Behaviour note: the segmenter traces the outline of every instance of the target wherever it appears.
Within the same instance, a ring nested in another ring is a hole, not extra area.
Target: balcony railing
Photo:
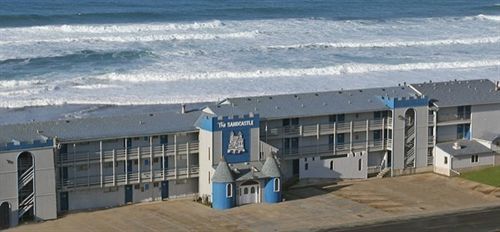
[[[306,136],[313,136],[326,135],[333,134],[335,130],[338,133],[343,133],[350,132],[352,126],[353,132],[366,131],[368,125],[368,130],[379,130],[389,128],[392,123],[392,118],[385,119],[381,119],[367,120],[347,122],[342,122],[330,123],[307,125],[301,125],[287,126],[275,128],[270,128],[262,130],[260,136],[269,139],[289,137]]]
[[[303,157],[317,156],[328,155],[344,155],[350,152],[367,151],[381,151],[386,149],[392,145],[392,140],[388,139],[384,140],[380,139],[381,140],[373,140],[366,143],[366,141],[361,141],[353,142],[351,147],[351,143],[331,144],[323,144],[307,146],[300,146],[299,148],[291,149],[283,149],[278,152],[279,157],[283,159],[295,159]]]
[[[434,136],[428,136],[428,146],[434,146]]]
[[[183,179],[191,177],[197,177],[199,172],[198,166],[192,166],[189,168],[180,168],[176,170],[172,169],[145,171],[141,172],[139,177],[139,173],[137,172],[122,173],[114,175],[104,175],[101,177],[100,175],[84,176],[69,178],[59,183],[59,188],[66,190],[71,189],[80,188],[109,187],[120,186],[129,184],[146,183],[175,179]]]
[[[450,123],[454,122],[461,123],[465,123],[470,121],[471,115],[469,114],[460,114],[462,115],[456,114],[449,114],[439,115],[438,113],[438,123],[443,123],[450,122]]]
[[[125,160],[125,157],[130,160],[131,159],[138,159],[139,154],[143,158],[148,158],[152,156],[154,158],[165,156],[184,155],[188,153],[190,154],[194,154],[198,153],[199,146],[198,142],[193,142],[191,143],[186,143],[173,145],[148,146],[125,148],[120,149],[104,150],[102,153],[102,157],[103,161],[114,161]],[[100,161],[101,157],[101,151],[95,151],[93,152],[61,153],[59,156],[59,163],[69,163],[85,161]]]
[[[434,124],[434,115],[428,115],[428,124],[429,126],[433,126]]]

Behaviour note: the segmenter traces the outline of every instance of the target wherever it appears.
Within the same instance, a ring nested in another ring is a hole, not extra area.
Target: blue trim
[[[429,100],[426,96],[408,97],[394,98],[383,96],[378,96],[378,97],[387,107],[391,109],[400,108],[405,108],[423,106],[427,106],[429,102]]]
[[[235,198],[236,200],[235,184],[233,183],[214,183],[216,182],[212,183],[212,207],[215,209],[221,209],[219,210],[227,209],[231,208],[235,206]],[[232,184],[232,197],[227,197],[226,194],[226,185],[228,184]]]
[[[264,195],[263,199],[265,203],[276,203],[281,202],[281,191],[282,193],[281,179],[280,181],[279,191],[275,192],[274,189],[274,181],[275,179],[279,179],[281,178],[271,178],[266,181],[264,189]]]
[[[30,142],[21,141],[19,145],[15,145],[14,143],[7,143],[6,146],[0,147],[0,151],[20,150],[30,149],[33,148],[52,147],[53,145],[53,140],[51,139],[49,139],[45,141],[41,140],[34,140],[33,142],[29,143]]]

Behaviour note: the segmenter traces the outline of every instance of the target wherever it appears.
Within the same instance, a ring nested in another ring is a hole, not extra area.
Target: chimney
[[[186,104],[181,104],[181,113],[184,114],[186,113]]]
[[[459,150],[463,147],[458,143],[460,142],[455,142],[453,145],[453,149],[458,150]]]
[[[495,91],[499,91],[500,89],[500,81],[496,81],[495,90]]]

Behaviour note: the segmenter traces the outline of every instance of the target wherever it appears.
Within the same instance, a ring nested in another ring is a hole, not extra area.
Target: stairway
[[[416,125],[412,124],[411,125],[406,127],[405,140],[405,148],[404,163],[405,167],[412,167],[414,166],[415,156],[415,140],[414,142],[415,136],[415,126]]]
[[[382,178],[386,176],[390,171],[390,168],[386,167],[388,168],[385,168],[378,173],[376,177],[377,178]]]
[[[34,190],[34,167],[35,166],[31,165],[18,176],[18,196],[19,202],[18,219],[22,219],[23,216],[33,208],[34,204],[35,197]]]

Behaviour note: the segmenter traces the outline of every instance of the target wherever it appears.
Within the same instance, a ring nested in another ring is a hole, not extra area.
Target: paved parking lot
[[[429,215],[477,207],[500,205],[500,200],[497,196],[497,189],[456,178],[451,178],[430,174],[421,174],[402,177],[333,183],[317,184],[313,186],[292,188],[285,193],[286,202],[273,205],[248,205],[224,211],[217,211],[189,200],[182,200],[148,203],[90,212],[83,212],[70,214],[60,219],[36,224],[25,225],[14,228],[12,231],[150,231],[293,231],[316,230],[344,225],[365,223],[424,215]]]

